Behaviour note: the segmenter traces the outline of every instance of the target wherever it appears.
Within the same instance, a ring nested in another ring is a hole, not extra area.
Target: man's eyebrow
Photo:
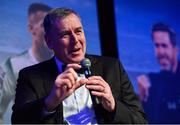
[[[63,31],[59,31],[58,34],[58,35],[62,36],[60,35],[70,34],[70,31],[68,30],[61,30]]]
[[[65,29],[61,29],[63,30],[59,30],[58,33],[60,35],[64,34],[65,33],[70,33],[70,31]],[[83,30],[83,29],[80,25],[80,27],[75,28],[75,30]]]
[[[77,30],[81,29],[82,30],[84,28],[80,27],[74,28]]]

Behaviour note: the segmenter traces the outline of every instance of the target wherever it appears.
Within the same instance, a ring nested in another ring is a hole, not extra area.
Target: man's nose
[[[75,45],[78,41],[78,38],[76,34],[74,33],[72,33],[71,36],[71,42],[75,43]]]
[[[163,47],[162,48],[161,46],[157,48],[158,53],[160,54],[164,54],[165,51]]]

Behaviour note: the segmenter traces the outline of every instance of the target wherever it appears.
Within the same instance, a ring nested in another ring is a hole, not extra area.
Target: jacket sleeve
[[[37,88],[35,90],[35,88],[31,82],[30,78],[31,79],[35,79],[30,77],[27,72],[23,72],[23,70],[21,70],[19,74],[18,82],[16,90],[16,94],[15,103],[13,107],[13,113],[11,119],[12,123],[15,124],[24,123],[28,124],[37,123],[35,124],[42,123],[55,123],[55,118],[53,117],[57,114],[56,113],[50,114],[52,115],[45,116],[43,113],[45,106],[44,101],[45,97],[41,97],[38,95]],[[34,83],[37,84],[39,83]]]
[[[10,58],[8,59],[2,64],[2,68],[4,71],[5,72],[2,83],[0,84],[2,85],[1,88],[2,96],[1,94],[0,109],[0,114],[3,116],[6,111],[9,104],[14,98],[16,85],[16,82],[13,71],[10,60]],[[1,118],[2,120],[2,117]]]

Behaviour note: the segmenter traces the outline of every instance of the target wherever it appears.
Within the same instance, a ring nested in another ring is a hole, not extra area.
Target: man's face
[[[51,30],[47,35],[46,33],[46,42],[50,49],[53,49],[55,54],[62,62],[67,63],[79,63],[84,57],[86,49],[86,42],[82,24],[81,23],[80,19],[75,15],[73,14],[71,14],[66,17],[62,19],[57,20],[54,27]]]
[[[177,48],[172,45],[170,40],[169,35],[167,32],[159,31],[157,31],[153,33],[153,38],[155,46],[155,54],[157,58],[159,63],[162,70],[165,70],[172,71],[173,66],[177,60]]]

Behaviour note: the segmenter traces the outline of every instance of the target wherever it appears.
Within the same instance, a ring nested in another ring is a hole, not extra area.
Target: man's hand
[[[75,90],[81,86],[86,82],[87,82],[87,79],[84,79],[78,80],[78,76],[76,72],[75,73],[75,69],[80,69],[81,67],[80,65],[76,64],[68,64],[64,72],[57,76],[56,81],[55,79],[55,83],[52,90],[51,91],[50,95],[45,99],[45,103],[48,110],[52,110],[60,103],[66,98],[72,94]]]
[[[146,102],[148,98],[149,94],[149,89],[151,85],[150,84],[149,78],[145,75],[140,75],[137,79],[138,87],[139,97],[142,102]]]
[[[98,76],[92,76],[90,77],[89,77],[87,82],[86,83],[86,88],[90,90],[92,95],[96,96],[101,98],[103,107],[107,110],[111,112],[115,110],[115,101],[110,88],[107,82],[104,81],[102,77]]]

